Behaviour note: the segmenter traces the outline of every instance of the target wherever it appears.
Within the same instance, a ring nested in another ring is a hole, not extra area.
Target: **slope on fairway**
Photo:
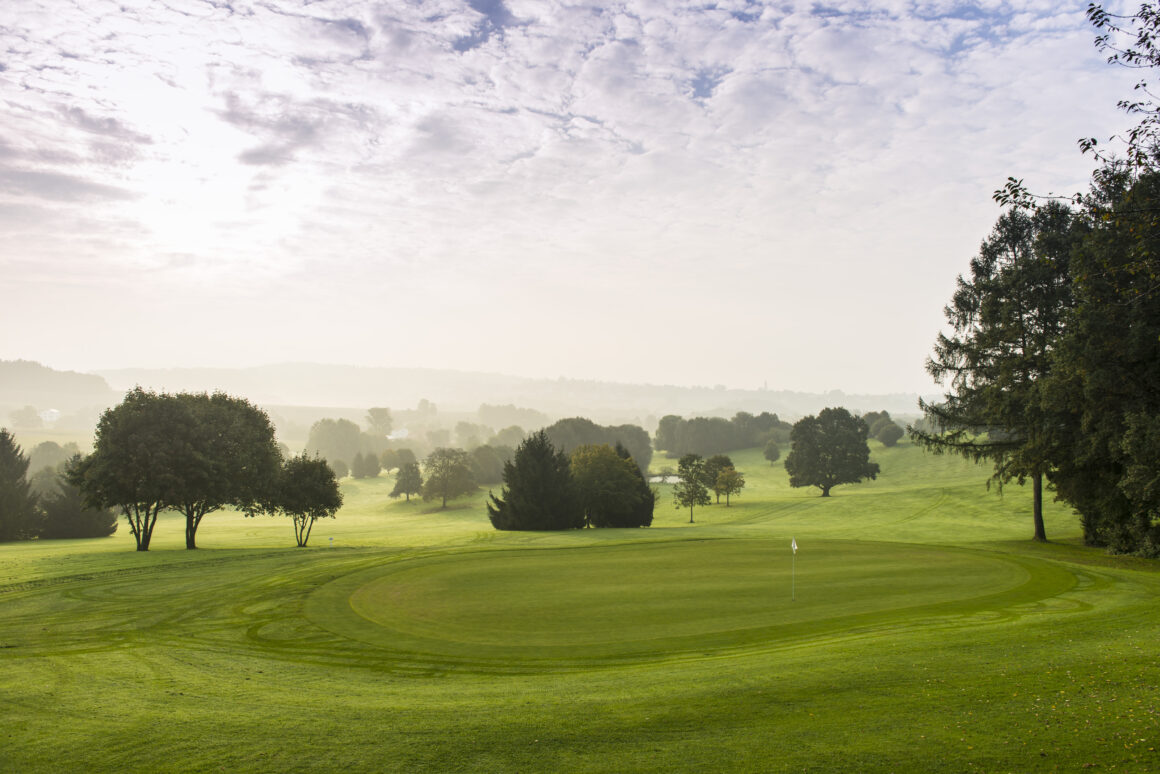
[[[1072,574],[1046,562],[953,548],[844,541],[820,541],[798,557],[796,572],[782,540],[684,540],[578,548],[458,553],[392,562],[335,580],[314,593],[306,607],[306,617],[333,632],[389,650],[406,652],[410,658],[509,668],[525,663],[541,668],[610,659],[653,659],[715,651],[758,648],[847,632],[858,627],[891,625],[907,619],[965,613],[1036,601],[1065,591],[1075,583]]]

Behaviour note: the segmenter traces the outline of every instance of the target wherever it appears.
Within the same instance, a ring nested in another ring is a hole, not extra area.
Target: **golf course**
[[[662,486],[651,528],[499,533],[488,522],[485,490],[448,504],[389,498],[394,478],[343,479],[344,508],[316,525],[307,548],[296,548],[290,519],[218,511],[205,518],[196,550],[185,550],[182,516],[162,514],[149,552],[137,552],[124,523],[112,538],[0,544],[0,772],[291,772],[802,771],[901,772],[1160,771],[1160,563],[1084,547],[1076,514],[1052,501],[1044,508],[1048,543],[1031,541],[1030,491],[1015,485],[986,489],[990,467],[926,453],[905,441],[892,449],[871,441],[878,480],[839,486],[825,499],[816,488],[790,488],[783,465],[770,465],[756,448],[731,455],[747,484],[731,503],[677,510],[668,484]]]

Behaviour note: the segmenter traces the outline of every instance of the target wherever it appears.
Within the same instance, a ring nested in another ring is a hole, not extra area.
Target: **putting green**
[[[314,593],[306,606],[307,617],[330,631],[395,652],[395,658],[463,665],[565,665],[612,659],[618,661],[712,654],[730,650],[792,645],[821,637],[845,636],[885,626],[942,625],[987,611],[1006,611],[1061,594],[1075,585],[1075,576],[1061,565],[1022,557],[942,547],[839,541],[820,541],[799,552],[793,569],[788,546],[766,540],[712,540],[647,543],[567,549],[502,551],[430,556],[385,564],[335,580]]]

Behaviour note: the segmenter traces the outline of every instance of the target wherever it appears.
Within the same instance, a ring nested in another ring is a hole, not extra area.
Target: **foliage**
[[[138,551],[148,551],[158,514],[170,504],[192,447],[189,437],[194,422],[188,404],[138,387],[128,393],[120,404],[104,412],[97,425],[93,452],[70,467],[68,477],[70,483],[79,488],[87,505],[92,508],[118,508],[127,520]]]
[[[657,490],[650,486],[639,466],[635,464],[628,449],[623,444],[617,443],[614,448],[618,456],[633,463],[632,468],[636,482],[638,494],[632,515],[625,525],[631,527],[647,527],[652,524],[655,507],[659,497]]]
[[[446,508],[447,500],[474,492],[478,487],[472,476],[468,454],[463,449],[440,448],[434,450],[424,462],[426,476],[422,494],[424,500],[441,499],[441,508]]]
[[[1057,441],[1051,478],[1059,496],[1079,512],[1086,542],[1118,552],[1160,556],[1160,493],[1156,484],[1160,463],[1160,438],[1156,419],[1160,414],[1160,294],[1160,175],[1151,172],[1134,177],[1121,167],[1108,167],[1097,176],[1086,202],[1092,226],[1072,254],[1071,268],[1074,303],[1067,324],[1052,353],[1055,368],[1047,385],[1045,402],[1056,420]]]
[[[408,448],[399,448],[397,452],[398,463],[400,466],[412,463],[419,462],[414,452]]]
[[[689,453],[679,459],[677,472],[678,480],[673,486],[674,506],[678,509],[689,508],[690,516],[689,523],[694,523],[694,507],[709,505],[712,501],[707,487],[704,482],[705,476],[704,470],[705,464],[703,459],[698,455]]]
[[[492,435],[492,429],[484,425],[463,421],[458,421],[454,430],[456,442],[460,447],[470,451],[479,446]]]
[[[53,441],[45,441],[36,445],[28,454],[29,470],[34,471],[40,471],[46,467],[55,469],[67,462],[75,455],[79,454],[80,450],[75,442],[71,442],[61,445]]]
[[[350,471],[352,476],[357,479],[374,478],[378,476],[381,471],[382,467],[379,461],[379,457],[371,452],[364,454],[356,454],[352,463]]]
[[[54,491],[41,498],[42,514],[38,536],[42,539],[61,539],[107,537],[115,533],[117,528],[117,516],[112,510],[105,508],[94,509],[87,506],[79,489],[58,473],[54,473],[55,483]],[[81,459],[78,455],[71,460],[71,465],[78,465]],[[66,470],[69,463],[65,463]]]
[[[866,478],[875,479],[879,471],[878,463],[869,462],[869,449],[867,444],[868,428],[863,420],[853,416],[844,408],[825,408],[816,416],[805,417],[794,425],[791,434],[791,450],[783,464],[790,476],[789,484],[793,487],[815,486],[822,490],[822,497],[828,497],[831,489],[839,484],[856,483]]]
[[[229,504],[246,511],[256,510],[278,474],[280,460],[269,417],[246,400],[222,394],[159,394],[136,388],[118,405],[104,412],[97,428],[94,452],[69,468],[69,482],[81,489],[87,505],[94,508],[119,507],[127,518],[139,551],[147,550],[158,513],[168,507],[186,516],[186,548],[196,548],[195,533],[203,517]]]
[[[570,464],[576,493],[585,515],[586,525],[594,527],[631,527],[648,526],[640,523],[643,476],[630,455],[622,456],[606,444],[581,446],[572,451]],[[648,514],[648,523],[651,523],[651,507]]]
[[[350,469],[344,461],[340,459],[333,460],[326,460],[327,464],[332,470],[337,479],[341,479],[350,475]]]
[[[332,464],[340,461],[349,464],[357,454],[364,450],[363,434],[357,424],[346,419],[335,419],[325,418],[314,423],[310,430],[305,450],[331,463],[337,475],[339,469]]]
[[[607,444],[612,447],[619,443],[624,445],[642,472],[647,471],[652,457],[652,446],[647,432],[642,428],[635,425],[601,426],[585,418],[576,417],[560,420],[543,430],[550,441],[565,453],[569,453],[581,445],[592,445]]]
[[[393,470],[399,467],[400,463],[398,451],[394,449],[388,448],[383,451],[379,457],[381,469],[389,474]]]
[[[771,439],[765,445],[763,449],[763,457],[770,462],[771,466],[780,458],[780,446],[777,440]]]
[[[874,437],[884,445],[889,448],[895,446],[901,438],[905,436],[905,430],[895,422],[891,421],[887,423],[879,425],[877,430],[872,432]]]
[[[34,406],[26,405],[23,408],[10,412],[9,418],[13,426],[20,429],[38,429],[43,425],[43,421],[40,415]]]
[[[755,416],[747,412],[739,412],[730,420],[718,417],[695,417],[687,420],[675,415],[666,415],[659,421],[655,442],[657,448],[667,451],[670,457],[677,457],[685,454],[712,455],[737,450],[762,446],[770,440],[784,441],[789,428],[788,424],[781,421],[776,414],[765,412]]]
[[[733,467],[733,462],[729,456],[722,454],[717,454],[711,456],[704,461],[703,476],[703,481],[708,489],[716,494],[716,503],[719,504],[720,496],[723,492],[716,489],[719,472],[726,468]]]
[[[713,488],[718,497],[723,493],[726,497],[726,502],[728,508],[730,505],[730,495],[739,495],[746,483],[743,474],[730,465],[719,470]]]
[[[1013,479],[1021,484],[1030,478],[1034,489],[1033,520],[1035,540],[1047,540],[1042,515],[1042,480],[1050,471],[1053,445],[1052,429],[1058,426],[1058,417],[1045,407],[1043,387],[1051,373],[1053,353],[1074,302],[1069,276],[1069,256],[1079,234],[1072,213],[1060,203],[1051,203],[1031,214],[1016,209],[1003,214],[970,266],[970,277],[959,276],[956,291],[944,312],[953,332],[939,335],[926,369],[939,383],[950,382],[941,404],[919,403],[940,432],[911,431],[914,438],[931,451],[957,453],[975,460],[987,459],[994,463],[992,480],[1001,485]]]
[[[489,443],[494,446],[500,446],[509,447],[513,449],[519,445],[527,435],[521,426],[511,425],[500,430],[490,439]]]
[[[373,407],[367,410],[366,420],[368,428],[368,433],[374,436],[385,438],[391,434],[393,427],[393,417],[389,408],[381,407]]]
[[[29,461],[11,433],[6,429],[0,428],[0,542],[32,538],[36,532],[37,500],[27,479]]]
[[[422,492],[423,482],[419,464],[415,462],[409,462],[400,466],[390,497],[395,498],[405,495],[408,503],[412,494],[417,495]]]
[[[255,511],[280,473],[281,458],[274,440],[274,430],[267,414],[247,400],[218,392],[211,395],[187,393],[155,396],[155,402],[176,401],[184,406],[183,418],[188,424],[179,428],[179,438],[173,440],[183,445],[173,453],[179,467],[170,478],[166,506],[186,516],[186,549],[196,549],[196,532],[204,516],[228,505],[247,512]]]
[[[504,465],[504,486],[499,497],[490,494],[487,508],[492,525],[498,530],[566,530],[583,528],[585,521],[583,508],[577,496],[569,459],[565,453],[554,446],[544,430],[531,434],[516,448],[513,458]]]
[[[485,485],[502,483],[504,464],[513,454],[513,449],[498,448],[491,445],[482,445],[470,450],[470,464],[473,477],[477,483]]]
[[[267,506],[267,512],[283,514],[292,518],[297,547],[305,547],[315,522],[323,518],[333,518],[344,502],[333,471],[325,460],[304,453],[284,461],[277,479],[277,485]]]

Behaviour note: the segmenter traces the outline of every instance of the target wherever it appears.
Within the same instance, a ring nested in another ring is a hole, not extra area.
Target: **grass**
[[[315,529],[309,549],[295,549],[289,521],[221,513],[206,517],[196,552],[184,552],[180,520],[168,518],[158,526],[152,552],[136,554],[130,536],[0,546],[0,771],[712,771],[1152,771],[1160,769],[1159,575],[1153,562],[1115,558],[1080,546],[1076,517],[1055,505],[1047,512],[1048,546],[1030,543],[1029,493],[1015,487],[1000,495],[984,490],[985,470],[905,446],[873,453],[883,470],[878,481],[836,488],[831,498],[787,487],[783,468],[769,466],[756,451],[732,455],[750,484],[732,504],[698,509],[693,526],[663,488],[655,525],[647,530],[517,534],[492,531],[480,495],[441,513],[424,503],[391,501],[389,479],[346,483],[347,508]],[[790,601],[790,536],[801,546],[793,566],[797,601]]]

